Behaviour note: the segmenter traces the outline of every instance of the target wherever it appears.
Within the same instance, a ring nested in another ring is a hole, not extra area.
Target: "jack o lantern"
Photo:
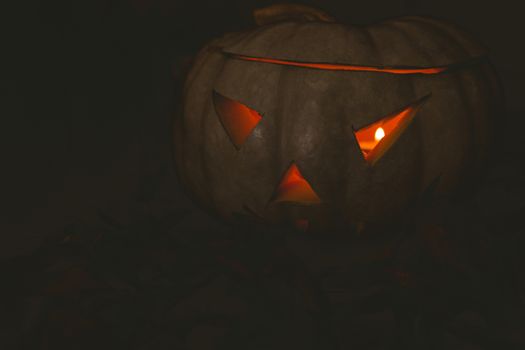
[[[204,206],[228,219],[234,219],[238,213],[251,215],[270,223],[292,224],[304,230],[316,231],[331,228],[350,228],[369,223],[388,222],[397,218],[433,184],[434,195],[448,195],[476,179],[476,172],[484,162],[493,138],[492,127],[500,107],[497,79],[482,47],[453,25],[434,19],[419,17],[403,17],[364,27],[341,25],[325,14],[310,8],[278,5],[255,12],[258,28],[244,32],[229,34],[208,44],[197,56],[185,82],[182,114],[175,121],[175,159],[181,180]]]

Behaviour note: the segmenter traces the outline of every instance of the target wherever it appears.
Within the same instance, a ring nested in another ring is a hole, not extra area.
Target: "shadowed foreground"
[[[365,232],[359,235],[321,237],[254,227],[247,217],[245,226],[230,228],[213,222],[201,211],[176,209],[153,199],[136,205],[126,224],[119,223],[117,214],[101,213],[97,224],[69,226],[60,239],[47,242],[33,254],[4,261],[1,265],[0,345],[2,349],[277,349],[523,349],[525,345],[524,329],[525,281],[523,277],[525,238],[524,226],[519,215],[523,210],[523,174],[515,161],[509,158],[496,165],[481,188],[472,198],[452,204],[438,204],[416,209],[406,221],[386,232]]]

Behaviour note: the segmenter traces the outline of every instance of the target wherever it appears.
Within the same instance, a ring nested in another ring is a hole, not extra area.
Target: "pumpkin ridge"
[[[445,37],[447,44],[454,43],[457,48],[462,51],[466,57],[476,57],[485,56],[488,50],[468,35],[463,30],[452,23],[428,17],[414,16],[403,18],[407,22],[417,23],[417,25],[422,25],[432,32],[432,35],[441,35]]]
[[[506,113],[505,108],[505,98],[501,83],[496,74],[494,68],[491,63],[487,60],[481,68],[482,73],[481,76],[485,82],[484,86],[488,91],[485,93],[488,95],[487,106],[486,108],[491,112],[488,113],[492,115],[497,113],[501,119],[504,119]],[[485,139],[485,154],[494,152],[494,150],[489,151],[487,148],[499,141],[502,134],[502,129],[501,125],[504,124],[504,121],[496,121],[494,117],[492,120],[486,120],[487,124],[486,127],[488,131],[487,131]],[[494,131],[491,135],[490,130]],[[498,135],[495,138],[494,135]]]
[[[186,99],[187,92],[191,86],[192,86],[196,79],[200,74],[202,69],[207,66],[206,62],[209,62],[215,52],[220,54],[220,51],[216,49],[216,47],[207,46],[197,55],[192,67],[188,73],[184,86],[184,95]]]
[[[462,182],[468,184],[473,172],[481,168],[482,162],[488,152],[486,146],[491,146],[491,141],[487,138],[488,130],[488,126],[482,124],[484,121],[477,108],[481,107],[475,103],[476,100],[474,95],[468,93],[469,90],[465,87],[468,83],[472,83],[482,87],[477,93],[481,96],[480,100],[487,104],[484,109],[491,109],[488,106],[488,101],[491,101],[491,95],[488,91],[493,86],[487,83],[488,73],[491,73],[485,71],[485,67],[481,67],[475,71],[464,71],[463,75],[458,77],[462,81],[465,105],[470,115],[469,119],[470,123],[469,127],[472,133],[467,156],[470,160],[470,165],[467,169],[471,172],[464,172],[467,177]],[[485,84],[478,84],[479,80],[485,81]]]
[[[299,27],[301,26],[300,23],[294,23],[294,25],[289,31],[288,35],[285,37],[277,37],[276,40],[277,42],[281,42],[281,41],[285,42],[297,36]],[[267,48],[266,53],[267,55],[269,53],[269,49],[270,51],[274,45],[273,43],[273,45],[269,45]]]
[[[474,145],[477,141],[477,132],[475,128],[476,121],[475,123],[476,116],[471,105],[471,94],[467,93],[466,80],[471,73],[471,72],[464,70],[455,75],[458,86],[458,91],[461,97],[463,107],[464,107],[466,116],[465,121],[466,121],[468,137],[466,140],[470,140],[470,142],[465,142],[464,159],[467,161],[461,162],[465,169],[463,172],[464,176],[468,177],[472,175],[470,171],[476,167],[475,161],[476,153]],[[460,179],[461,183],[468,183],[468,178]]]
[[[413,196],[417,198],[417,194],[423,186],[423,182],[425,178],[425,174],[427,167],[427,158],[424,153],[422,147],[417,147],[417,159],[415,169],[414,171],[417,173],[417,177],[419,180],[414,187],[414,192],[415,192]],[[411,120],[412,127],[417,129],[416,134],[418,138],[418,144],[423,145],[425,141],[423,138],[422,128],[422,124],[416,120]],[[420,103],[420,108],[416,113],[420,114],[421,110],[427,102],[431,99],[433,93],[429,93],[429,94],[420,99],[417,103]],[[410,83],[413,96],[417,98],[417,92],[416,80],[412,79],[411,84]],[[414,119],[419,116],[416,114],[414,117]],[[420,115],[418,119],[422,119]]]
[[[439,65],[434,61],[434,56],[428,53],[428,49],[420,44],[421,40],[420,41],[418,37],[420,33],[419,31],[415,31],[411,28],[409,28],[413,30],[409,30],[403,27],[404,22],[400,21],[393,21],[389,23],[390,27],[402,35],[405,39],[414,48],[413,50],[419,54],[424,56],[427,61],[431,63],[430,66],[435,67]],[[418,38],[415,40],[413,39]]]
[[[205,184],[206,192],[211,201],[211,205],[216,208],[220,208],[217,202],[216,195],[213,189],[216,187],[214,183],[214,175],[210,168],[210,163],[207,159],[208,152],[212,153],[209,149],[209,143],[207,139],[201,141],[199,146],[201,153],[201,161],[203,176],[205,180]],[[213,120],[220,123],[216,118],[215,111],[213,104],[213,102],[210,98],[206,103],[201,118],[200,132],[203,134],[208,135],[209,129],[213,124]],[[215,69],[213,80],[211,79],[210,85],[213,89],[214,83],[219,76],[224,67],[227,60],[223,56]]]
[[[355,33],[351,33],[351,31],[347,30],[344,31],[345,41],[350,42],[354,36],[358,42],[362,41],[368,43],[369,49],[369,54],[374,55],[379,55],[379,49],[376,43],[373,38],[367,30],[366,27],[355,27]]]
[[[276,153],[274,158],[277,163],[277,173],[274,177],[274,183],[278,184],[279,178],[280,180],[281,170],[279,170],[282,166],[285,160],[283,158],[283,140],[285,136],[283,129],[284,119],[284,106],[283,101],[285,98],[284,94],[280,93],[282,89],[277,88],[276,94],[277,94],[276,102],[277,108],[275,109],[274,122],[276,132],[276,145],[274,149]],[[279,75],[277,79],[277,83],[278,87],[282,87],[287,79],[287,75],[289,75],[291,71],[286,70],[285,67],[280,67],[279,71]]]

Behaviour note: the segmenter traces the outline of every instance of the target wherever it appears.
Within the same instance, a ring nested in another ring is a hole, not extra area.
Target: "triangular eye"
[[[262,118],[259,113],[243,104],[228,98],[214,91],[213,94],[213,100],[215,109],[226,132],[237,149],[240,149],[252,131]]]
[[[413,119],[419,109],[430,96],[430,94],[415,103],[395,113],[389,115],[374,123],[353,132],[365,159],[371,165],[375,164],[396,141]]]

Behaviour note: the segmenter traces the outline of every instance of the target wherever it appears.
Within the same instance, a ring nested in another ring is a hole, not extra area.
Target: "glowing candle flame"
[[[385,134],[384,130],[382,129],[384,128],[379,127],[376,131],[374,136],[376,141],[379,142],[383,137],[384,139]]]

